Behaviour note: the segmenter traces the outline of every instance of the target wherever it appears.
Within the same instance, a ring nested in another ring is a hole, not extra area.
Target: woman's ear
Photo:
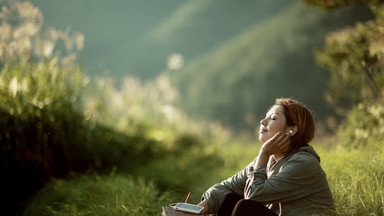
[[[293,125],[289,132],[290,135],[292,136],[297,133],[298,129],[299,128],[295,125],[294,127]]]

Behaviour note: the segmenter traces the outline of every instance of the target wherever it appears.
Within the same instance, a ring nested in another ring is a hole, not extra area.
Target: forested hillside
[[[318,121],[325,118],[331,114],[324,100],[323,92],[327,87],[328,73],[317,65],[313,56],[315,50],[323,44],[323,39],[328,32],[353,21],[359,18],[359,10],[353,9],[346,10],[335,13],[328,13],[316,10],[305,5],[296,2],[284,10],[252,26],[214,49],[195,59],[179,72],[174,74],[177,85],[181,92],[181,106],[194,116],[208,118],[212,120],[219,120],[238,129],[247,128],[254,130],[259,124],[258,120],[263,116],[267,105],[272,103],[275,97],[296,97],[306,102],[315,112]]]
[[[76,1],[54,2],[47,0],[33,1],[45,15],[45,24],[64,30],[79,30],[85,35],[84,50],[80,57],[88,74],[93,76],[106,73],[117,80],[128,75],[135,76],[145,81],[152,80],[161,73],[166,74],[180,93],[178,104],[186,112],[193,117],[216,121],[237,130],[245,130],[252,133],[267,105],[271,103],[274,98],[284,96],[297,98],[306,102],[309,106],[313,107],[318,119],[323,119],[334,113],[327,107],[322,93],[326,87],[328,74],[315,63],[312,52],[322,45],[326,34],[340,26],[351,25],[358,20],[366,20],[372,17],[368,9],[363,6],[348,7],[343,10],[330,13],[313,9],[297,0],[281,1],[260,1],[244,0],[235,2],[230,0],[207,0],[185,1],[169,0],[160,2],[131,0],[112,4],[105,1]],[[170,71],[167,67],[167,59],[174,53],[181,55],[183,60],[181,69]]]

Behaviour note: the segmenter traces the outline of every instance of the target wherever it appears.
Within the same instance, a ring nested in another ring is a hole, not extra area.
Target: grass
[[[131,216],[142,215],[159,215],[161,212],[161,206],[170,203],[169,194],[165,193],[160,194],[154,183],[141,178],[135,179],[129,175],[119,174],[113,174],[105,176],[93,175],[86,175],[76,176],[66,179],[55,179],[45,186],[35,197],[26,210],[24,214],[33,216],[36,215],[71,215],[75,216],[86,215],[127,215]]]
[[[160,215],[161,207],[170,203],[184,201],[188,192],[192,192],[190,203],[198,203],[203,192],[210,186],[235,173],[254,158],[252,151],[258,149],[255,145],[236,143],[232,143],[223,148],[211,147],[201,151],[202,146],[188,149],[189,154],[174,155],[162,160],[156,160],[134,176],[126,174],[114,172],[108,175],[89,174],[77,175],[63,179],[54,179],[38,192],[26,208],[24,215],[53,215],[57,216],[74,215]],[[244,148],[248,149],[246,157],[242,157]]]
[[[376,216],[380,215],[384,215],[384,171],[383,167],[384,159],[384,155],[383,150],[372,151],[374,150],[364,151],[363,149],[347,150],[341,147],[337,147],[329,151],[320,151],[323,159],[323,167],[327,174],[330,186],[333,193],[338,214],[343,216],[356,215],[372,215]]]
[[[57,179],[48,184],[43,190],[39,192],[27,208],[25,215],[160,215],[162,206],[174,202],[184,201],[187,192],[192,191],[191,203],[198,203],[202,192],[210,186],[233,174],[247,164],[254,157],[259,145],[233,143],[218,151],[218,156],[224,159],[222,165],[213,170],[207,170],[206,166],[199,166],[195,163],[189,164],[185,161],[179,161],[182,166],[179,171],[186,172],[193,168],[194,175],[168,175],[181,181],[187,179],[185,188],[169,188],[164,191],[159,190],[157,183],[163,176],[158,176],[151,180],[145,180],[139,177],[135,178],[125,174],[113,174],[105,176],[91,175],[83,175],[67,179]],[[322,165],[327,174],[330,186],[334,197],[338,215],[346,216],[353,215],[384,215],[384,170],[382,166],[384,159],[384,151],[376,151],[348,150],[340,146],[328,148],[315,144],[315,147],[322,159]],[[153,169],[160,168],[171,162],[165,162],[157,167],[152,165]],[[174,184],[176,180],[166,179],[171,181],[170,185]],[[187,167],[192,164],[194,167]],[[204,162],[209,163],[209,160]]]
[[[321,164],[327,175],[330,187],[334,197],[337,214],[341,216],[364,215],[370,215],[375,216],[384,215],[384,148],[364,148],[351,150],[341,146],[337,146],[329,147],[318,141],[314,141],[313,145],[315,149],[321,157]],[[246,143],[234,143],[225,147],[222,151],[218,153],[224,160],[224,165],[218,173],[212,174],[217,177],[209,184],[211,185],[233,174],[246,165],[255,157],[260,146],[258,144]]]

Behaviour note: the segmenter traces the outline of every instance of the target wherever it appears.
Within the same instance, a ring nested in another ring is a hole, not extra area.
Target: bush
[[[57,67],[54,62],[38,65],[30,64],[8,65],[0,73],[0,95],[1,99],[0,110],[1,115],[0,122],[1,161],[0,165],[5,174],[4,182],[8,185],[7,190],[11,196],[17,200],[20,195],[17,191],[20,186],[24,192],[37,189],[50,176],[62,176],[74,169],[74,158],[84,151],[84,146],[78,144],[86,141],[86,125],[81,114],[75,105],[79,98],[78,92],[82,89],[78,83],[80,74],[78,70],[67,70]],[[71,152],[73,148],[77,149]]]
[[[53,60],[43,64],[34,64],[30,63],[8,66],[4,68],[0,75],[0,95],[1,99],[0,108],[0,130],[1,154],[0,168],[5,172],[2,181],[3,185],[7,185],[4,196],[7,197],[5,205],[10,206],[17,201],[28,199],[28,195],[39,189],[48,180],[53,177],[64,177],[71,172],[83,172],[92,169],[102,172],[107,171],[114,167],[130,172],[156,158],[156,154],[160,154],[162,150],[158,142],[138,130],[133,134],[128,135],[105,126],[98,122],[94,123],[85,117],[82,107],[83,90],[86,86],[85,78],[80,69],[61,67]],[[20,208],[14,206],[15,210]]]
[[[382,147],[382,141],[384,138],[384,103],[380,100],[374,103],[370,102],[363,102],[353,108],[351,112],[348,115],[346,120],[342,126],[340,126],[337,135],[339,142],[343,145],[349,148],[365,148],[363,149],[371,148],[376,149]]]

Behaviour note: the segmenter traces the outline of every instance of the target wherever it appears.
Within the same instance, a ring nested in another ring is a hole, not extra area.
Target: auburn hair
[[[304,104],[300,102],[290,98],[279,98],[275,100],[275,105],[279,105],[283,108],[287,126],[296,126],[297,130],[292,139],[291,145],[294,147],[298,147],[303,146],[307,144],[312,140],[314,136],[315,130],[314,120],[311,112]]]

